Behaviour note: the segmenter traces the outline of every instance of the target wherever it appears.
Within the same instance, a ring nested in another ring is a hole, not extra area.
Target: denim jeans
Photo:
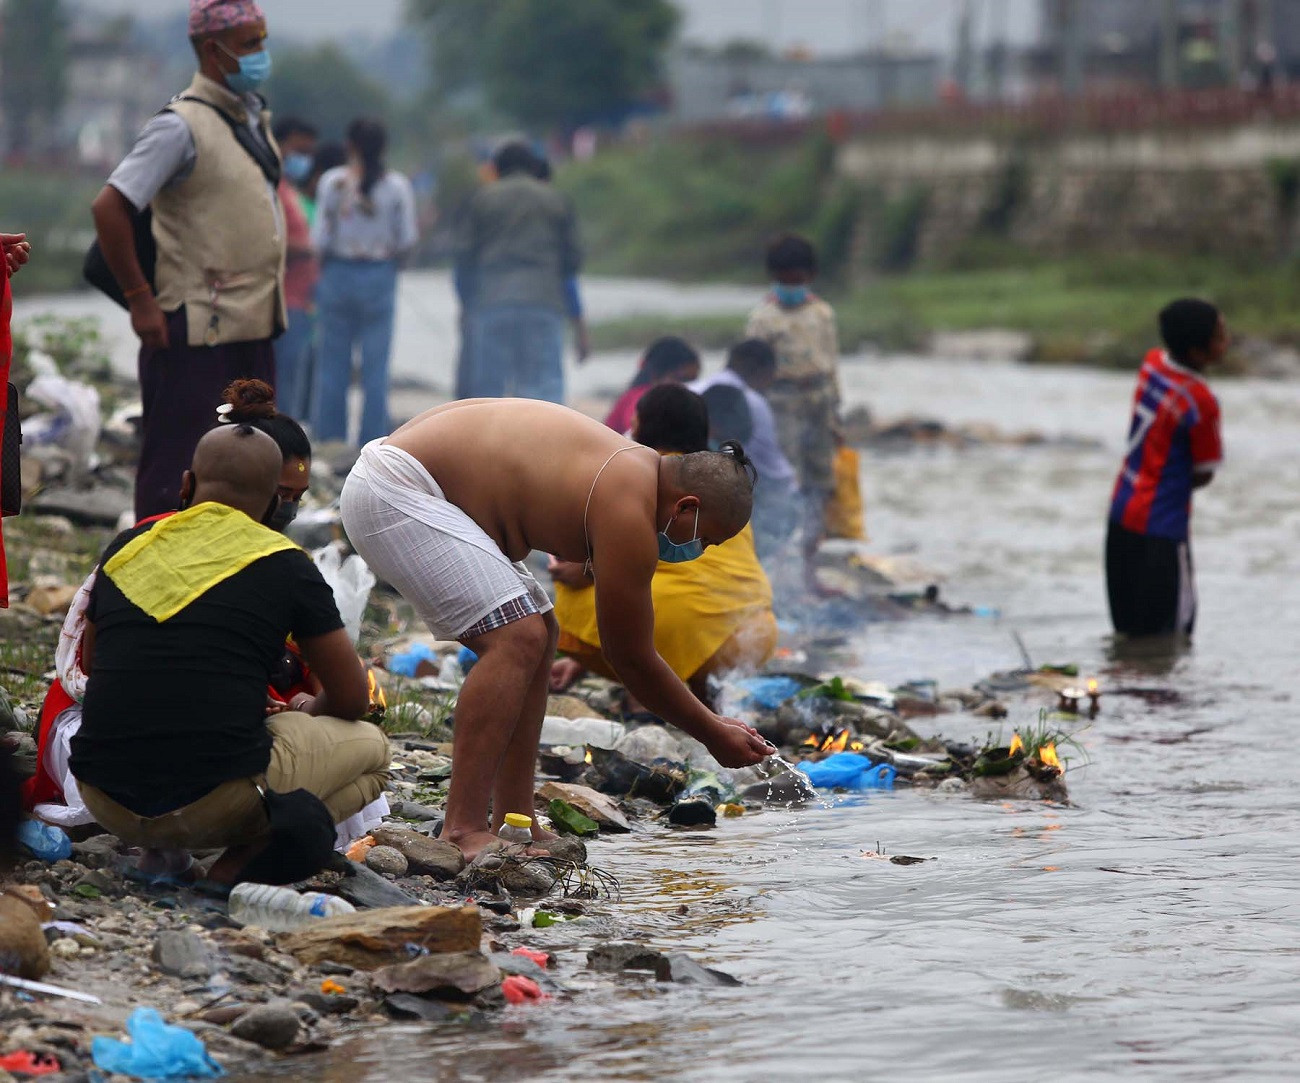
[[[347,398],[352,376],[354,349],[359,350],[361,383],[364,394],[360,444],[388,435],[390,429],[387,405],[389,386],[389,362],[394,323],[397,276],[395,261],[374,262],[327,259],[317,287],[317,360],[312,400],[311,419],[314,438],[324,441],[346,441],[348,425]]]
[[[276,371],[276,404],[279,411],[301,421],[307,420],[310,403],[311,377],[310,367],[314,355],[311,346],[314,317],[308,310],[290,308],[288,312],[288,328],[275,343]]]
[[[523,397],[564,404],[563,354],[565,337],[565,317],[557,310],[535,305],[500,305],[477,310],[471,315],[469,364],[465,379],[466,397]]]

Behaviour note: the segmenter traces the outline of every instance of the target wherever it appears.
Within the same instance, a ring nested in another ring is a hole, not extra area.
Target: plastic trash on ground
[[[388,659],[387,666],[389,672],[395,675],[407,678],[416,678],[421,661],[426,662],[433,666],[439,666],[439,656],[428,644],[416,643],[408,651],[391,654]]]
[[[518,975],[510,975],[503,980],[501,988],[505,998],[509,1004],[516,1005],[529,1002],[537,1002],[551,999],[549,995],[542,992],[541,988],[531,979]]]
[[[807,776],[810,782],[819,789],[838,788],[852,790],[891,789],[897,772],[893,765],[873,763],[868,757],[852,752],[838,752],[819,762],[806,761],[798,765],[798,769]]]
[[[628,730],[622,723],[596,717],[585,717],[574,719],[547,715],[544,720],[540,738],[541,745],[564,745],[574,747],[589,745],[604,749],[613,749]]]
[[[45,373],[33,378],[26,391],[27,398],[47,407],[51,412],[34,415],[24,423],[23,441],[35,445],[51,445],[63,448],[71,457],[74,475],[84,475],[89,471],[101,430],[100,395],[93,386],[52,373]]]
[[[736,686],[746,694],[746,701],[752,701],[764,709],[773,710],[788,700],[795,697],[803,688],[803,684],[797,679],[787,676],[757,676],[736,681]]]
[[[209,1055],[203,1042],[195,1035],[182,1027],[166,1024],[155,1009],[140,1007],[135,1010],[127,1021],[128,1042],[102,1036],[94,1037],[92,1044],[92,1054],[95,1065],[104,1071],[145,1079],[218,1078],[226,1073]]]
[[[550,955],[545,952],[521,946],[514,949],[511,953],[512,955],[527,959],[544,969],[549,965],[550,959]]]
[[[18,836],[20,847],[39,860],[51,863],[70,857],[72,852],[71,838],[60,828],[30,819],[25,821],[20,825]]]
[[[35,1054],[26,1050],[20,1050],[0,1057],[0,1070],[25,1077],[36,1077],[56,1073],[62,1071],[60,1063],[52,1057]]]
[[[353,554],[344,560],[337,545],[330,545],[316,551],[312,555],[314,562],[333,592],[339,612],[351,641],[354,645],[359,641],[362,619],[372,590],[376,583],[376,578],[360,555]]]

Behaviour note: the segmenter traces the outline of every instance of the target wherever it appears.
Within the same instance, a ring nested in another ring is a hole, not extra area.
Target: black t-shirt
[[[72,743],[71,767],[76,777],[100,789],[141,815],[157,815],[195,800],[225,781],[257,775],[268,766],[271,746],[265,715],[268,681],[283,656],[287,635],[305,641],[343,627],[331,590],[306,553],[294,549],[263,557],[214,587],[162,624],[129,601],[102,570],[102,563],[152,524],[124,532],[106,549],[86,617],[95,625],[96,639],[81,728]]]

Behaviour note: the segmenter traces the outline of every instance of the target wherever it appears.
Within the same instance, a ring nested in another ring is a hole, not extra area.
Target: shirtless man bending
[[[589,560],[597,586],[597,616],[604,654],[631,694],[649,709],[704,743],[725,767],[755,764],[776,750],[748,725],[710,712],[654,651],[651,580],[659,559],[686,560],[737,535],[750,518],[753,484],[742,452],[705,452],[669,459],[626,439],[596,421],[559,405],[521,399],[477,399],[437,407],[363,450],[341,493],[342,517],[350,540],[372,569],[411,602],[436,636],[465,643],[479,658],[462,687],[456,710],[453,767],[443,835],[472,859],[494,839],[494,829],[509,811],[531,813],[534,806],[534,769],[558,631],[547,594],[521,562],[534,548],[577,563]],[[538,842],[555,837],[535,827]]]

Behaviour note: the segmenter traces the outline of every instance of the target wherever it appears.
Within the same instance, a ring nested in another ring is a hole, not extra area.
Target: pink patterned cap
[[[256,0],[190,0],[189,26],[188,31],[190,37],[205,35],[255,23],[265,18],[264,13]]]

